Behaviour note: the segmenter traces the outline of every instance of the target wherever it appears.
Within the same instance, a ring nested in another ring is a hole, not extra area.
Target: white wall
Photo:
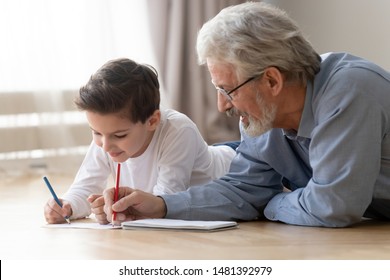
[[[389,70],[390,70],[390,1],[386,0],[264,0],[267,2],[275,5],[286,11],[298,24],[319,53],[323,53],[331,51],[343,51],[352,53],[370,60]]]

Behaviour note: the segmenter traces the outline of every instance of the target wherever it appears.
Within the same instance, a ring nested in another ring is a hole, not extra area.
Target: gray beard
[[[244,133],[250,137],[257,137],[272,129],[276,114],[276,106],[272,105],[266,106],[264,102],[259,93],[257,95],[257,103],[258,107],[262,110],[263,115],[261,119],[259,120],[252,118],[254,117],[248,116],[249,122],[248,126],[243,125],[243,127]]]

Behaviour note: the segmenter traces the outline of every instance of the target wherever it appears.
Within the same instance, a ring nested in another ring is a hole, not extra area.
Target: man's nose
[[[229,99],[218,92],[217,97],[217,103],[218,111],[223,113],[232,108],[233,106]]]

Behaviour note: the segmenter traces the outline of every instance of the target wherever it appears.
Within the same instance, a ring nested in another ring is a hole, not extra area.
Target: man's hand
[[[108,221],[112,222],[113,224],[118,225],[124,221],[148,218],[163,218],[166,214],[166,206],[163,199],[152,194],[126,187],[119,187],[118,201],[114,204],[114,196],[115,188],[106,189],[103,194],[105,203],[104,208]],[[111,221],[113,211],[117,212],[115,222]]]

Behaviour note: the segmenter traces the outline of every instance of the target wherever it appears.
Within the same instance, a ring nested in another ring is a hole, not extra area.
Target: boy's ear
[[[161,118],[161,114],[160,110],[155,110],[151,117],[147,120],[147,124],[150,131],[154,131],[160,123]]]

